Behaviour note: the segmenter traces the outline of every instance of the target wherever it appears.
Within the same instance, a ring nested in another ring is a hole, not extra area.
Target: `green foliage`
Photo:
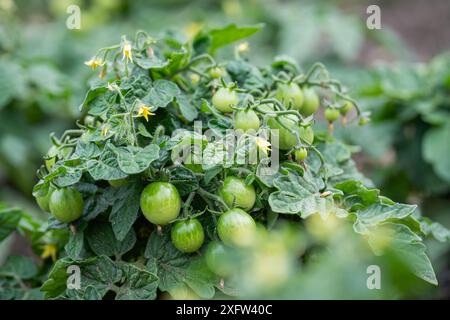
[[[445,195],[450,189],[449,171],[450,167],[447,155],[449,151],[448,138],[450,134],[450,108],[448,91],[450,74],[449,73],[450,59],[448,53],[436,57],[427,64],[398,64],[393,67],[381,65],[370,72],[368,81],[362,81],[358,86],[359,95],[364,109],[372,111],[372,123],[359,134],[346,135],[353,142],[361,145],[364,151],[372,157],[379,158],[391,151],[395,152],[393,161],[383,165],[386,169],[380,180],[382,185],[388,185],[399,176],[406,176],[408,189],[402,191],[401,186],[397,187],[397,192],[391,195],[401,200],[410,194],[418,192],[431,196]]]

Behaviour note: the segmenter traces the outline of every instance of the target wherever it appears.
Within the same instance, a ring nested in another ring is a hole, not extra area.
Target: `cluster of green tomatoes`
[[[221,214],[217,223],[217,229],[218,235],[223,244],[217,241],[211,241],[207,249],[206,260],[212,271],[222,275],[221,268],[223,269],[222,256],[226,254],[227,248],[223,245],[235,247],[244,247],[252,243],[256,226],[254,219],[246,212],[253,208],[256,198],[255,188],[251,185],[246,185],[243,179],[233,176],[228,176],[217,193],[231,209]],[[175,186],[168,182],[152,182],[143,189],[140,198],[140,209],[147,220],[156,225],[161,226],[167,225],[179,217],[182,204],[182,200]],[[45,197],[36,197],[36,201],[43,211],[50,212],[59,222],[70,223],[80,218],[83,212],[84,202],[81,193],[73,187],[67,187],[58,189],[52,188]],[[204,242],[205,236],[203,226],[197,218],[188,218],[173,223],[171,230],[171,239],[174,246],[179,250],[186,253],[193,253],[200,249]],[[128,182],[124,179],[108,181],[114,187],[118,187]]]
[[[226,260],[227,248],[232,247],[242,248],[251,245],[256,231],[256,224],[249,212],[254,206],[256,199],[256,193],[253,185],[247,185],[243,179],[235,176],[227,176],[219,189],[217,195],[230,209],[222,213],[217,220],[217,232],[220,242],[215,240],[209,243],[206,252],[206,261],[211,270],[224,277],[226,271],[222,262]],[[239,101],[238,91],[232,86],[225,85],[216,90],[212,97],[212,103],[215,109],[224,114],[233,114],[233,123],[234,129],[246,132],[250,130],[258,131],[262,125],[260,117],[269,114],[267,122],[269,128],[278,130],[280,150],[289,151],[296,161],[302,162],[308,155],[307,148],[299,146],[298,136],[307,146],[312,144],[314,140],[314,131],[310,125],[303,126],[298,124],[300,120],[297,115],[290,113],[276,113],[283,110],[276,109],[276,105],[269,103],[238,109]],[[179,218],[182,205],[182,201],[178,191],[174,185],[168,182],[157,181],[149,183],[143,190],[140,197],[140,207],[143,214],[148,221],[158,226],[171,225],[171,239],[174,246],[179,250],[185,253],[192,253],[198,251],[202,246],[205,240],[205,232],[201,223],[196,217]],[[49,212],[59,221],[65,223],[70,223],[80,218],[83,212],[84,202],[81,194],[75,187],[56,188],[52,186],[44,197],[36,197],[37,203],[44,211]],[[305,86],[301,88],[296,82],[279,83],[274,95],[276,99],[284,106],[288,106],[288,110],[294,110],[305,117],[309,117],[319,109],[320,99],[314,88]],[[330,108],[325,109],[324,116],[329,123],[337,120],[341,114],[345,115],[353,106],[349,101],[344,106],[338,109]],[[111,186],[119,187],[129,182],[125,179],[109,181]],[[56,156],[45,161],[48,169],[54,164]],[[222,77],[218,72],[211,77]]]

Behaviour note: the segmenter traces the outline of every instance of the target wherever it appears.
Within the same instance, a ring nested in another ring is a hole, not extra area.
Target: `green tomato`
[[[309,144],[312,144],[314,140],[314,131],[311,126],[306,126],[308,127],[300,127],[299,131],[300,137],[301,139]]]
[[[45,196],[36,196],[36,201],[38,205],[42,210],[46,212],[50,212],[49,201],[50,203],[50,198],[54,189],[54,188],[50,186]]]
[[[317,94],[313,88],[304,87],[303,90],[304,100],[303,105],[300,111],[302,115],[306,117],[311,115],[315,113],[318,109],[320,104],[319,98]]]
[[[333,108],[327,108],[325,111],[324,115],[326,120],[329,122],[333,122],[337,120],[338,119],[340,114],[338,110]]]
[[[253,130],[257,131],[259,129],[260,125],[260,121],[258,116],[255,111],[254,111],[250,109],[248,110],[244,110],[236,111],[235,115],[234,116],[234,129],[239,130],[239,129],[244,131],[245,132],[252,129]]]
[[[222,77],[226,75],[226,71],[221,67],[211,67],[208,72],[211,78],[217,79]]]
[[[52,215],[59,221],[65,223],[69,223],[74,221],[80,218],[83,212],[84,202],[81,194],[77,189],[70,187],[58,189],[53,191],[50,197],[49,204],[49,208]]]
[[[296,124],[298,119],[293,115],[283,115],[278,117],[281,124],[274,118],[268,119],[268,126],[272,129],[277,129],[279,137],[279,148],[282,150],[288,150],[295,146],[297,142],[296,136],[287,129],[285,128],[289,128],[295,132],[299,130],[298,126]]]
[[[231,108],[237,105],[239,101],[237,93],[233,90],[228,88],[219,88],[212,98],[212,102],[215,108],[223,113],[230,112],[234,110]]]
[[[108,183],[113,187],[120,187],[128,184],[128,182],[129,182],[127,178],[124,178],[120,179],[108,180]]]
[[[308,153],[306,149],[302,147],[302,148],[295,150],[294,153],[295,160],[300,161],[300,162],[307,158]]]
[[[352,102],[347,100],[346,100],[344,104],[339,110],[340,113],[344,116],[354,107]]]
[[[254,187],[251,185],[247,186],[244,180],[234,176],[228,176],[224,181],[222,186],[219,191],[220,195],[226,204],[230,207],[234,206],[248,211],[253,207],[256,199],[256,193]]]
[[[230,253],[230,248],[227,247],[222,243],[218,241],[211,241],[208,245],[205,255],[206,264],[210,270],[221,277],[225,277],[231,273],[234,269],[231,252]]]
[[[304,102],[304,98],[303,93],[300,87],[295,83],[291,83],[287,84],[279,84],[275,95],[277,99],[287,106],[291,105],[292,109],[300,110]]]
[[[179,250],[186,253],[191,253],[197,251],[202,245],[204,241],[204,231],[202,226],[197,219],[187,219],[189,220],[180,221],[176,223],[172,228],[171,235],[171,239],[174,246]]]
[[[221,214],[218,220],[217,227],[218,234],[220,239],[226,244],[232,246],[240,247],[244,247],[249,245],[253,242],[256,230],[256,225],[253,219],[249,214],[242,210],[238,208],[234,208],[227,211]]]
[[[152,223],[159,225],[165,225],[178,217],[181,206],[181,198],[175,186],[167,182],[153,182],[145,187],[141,194],[140,205],[142,211],[147,220],[148,220]]]

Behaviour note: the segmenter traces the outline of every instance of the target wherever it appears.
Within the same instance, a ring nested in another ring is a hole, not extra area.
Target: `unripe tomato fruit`
[[[324,115],[326,120],[329,122],[333,122],[337,120],[338,119],[340,114],[338,110],[333,108],[327,108],[325,111]]]
[[[122,179],[108,180],[108,183],[113,187],[120,187],[125,185],[129,183],[128,182],[127,178],[124,178]]]
[[[81,217],[82,213],[83,213],[84,203],[81,193],[77,189],[70,187],[58,189],[53,191],[50,197],[49,204],[49,208],[52,215],[59,221],[65,223],[69,223],[74,221]]]
[[[234,206],[248,211],[253,207],[256,199],[256,195],[254,187],[251,185],[246,185],[244,180],[234,176],[228,176],[224,181],[222,186],[219,190],[219,194],[227,205],[230,207]]]
[[[235,115],[234,116],[234,129],[239,130],[239,129],[244,131],[245,132],[251,129],[255,130],[256,131],[259,129],[260,125],[260,121],[258,116],[255,111],[251,110],[244,110],[236,111]]]
[[[212,67],[208,72],[211,78],[217,79],[222,77],[225,76],[226,72],[222,67]]]
[[[319,98],[317,94],[313,88],[304,87],[303,90],[304,101],[300,111],[302,115],[306,117],[311,115],[315,113],[318,109],[320,104]]]
[[[220,239],[226,244],[231,246],[242,247],[247,246],[252,243],[255,235],[256,230],[256,226],[255,222],[251,216],[243,210],[238,208],[234,208],[227,211],[221,214],[218,220],[217,227],[218,234]]]
[[[299,129],[297,125],[297,118],[293,115],[283,115],[278,117],[278,119],[281,123],[281,124],[274,118],[270,118],[267,123],[270,128],[278,130],[279,142],[279,148],[282,150],[288,150],[295,146],[297,142],[296,136],[287,129],[286,128],[292,129],[297,132]]]
[[[294,153],[295,160],[299,161],[303,161],[307,157],[308,153],[306,149],[307,148],[302,147],[302,148],[295,150]]]
[[[229,112],[233,111],[232,107],[236,106],[239,102],[237,92],[229,88],[219,88],[212,98],[212,102],[215,108],[223,113]]]
[[[230,248],[227,247],[222,243],[218,241],[213,241],[208,244],[205,255],[206,264],[211,271],[220,276],[225,277],[233,271],[234,267],[232,263],[231,257]]]
[[[339,109],[339,111],[344,117],[353,107],[353,103],[349,101],[345,101],[344,105]]]
[[[39,196],[35,197],[38,205],[42,210],[46,212],[50,212],[49,203],[51,195],[54,190],[54,188],[53,187],[49,187],[47,194],[44,196]]]
[[[304,100],[303,92],[299,86],[295,83],[290,83],[288,84],[279,84],[275,95],[277,99],[287,106],[291,106],[293,109],[300,110],[302,107]]]
[[[159,225],[165,225],[178,217],[181,207],[181,198],[175,186],[167,182],[153,182],[145,187],[141,194],[140,205],[142,211],[147,220],[148,220],[152,223]]]
[[[172,228],[171,233],[171,239],[174,246],[179,250],[186,253],[191,253],[197,251],[202,245],[204,241],[204,231],[202,226],[200,222],[196,219],[190,219],[182,221],[176,222]]]

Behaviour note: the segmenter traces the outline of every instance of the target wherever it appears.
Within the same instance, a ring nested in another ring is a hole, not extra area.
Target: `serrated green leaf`
[[[360,233],[364,233],[371,227],[381,223],[386,222],[392,219],[403,219],[409,216],[416,210],[417,206],[415,205],[411,205],[396,203],[393,205],[389,205],[381,203],[375,203],[356,212],[357,220],[355,221],[354,228],[356,232]]]
[[[36,265],[32,258],[24,256],[9,256],[4,265],[0,267],[0,275],[11,275],[16,276],[23,279],[29,279],[33,277],[37,274],[38,270]]]
[[[48,278],[42,286],[41,291],[45,293],[45,298],[56,298],[62,295],[67,291],[76,291],[71,294],[72,297],[84,296],[85,291],[90,287],[94,287],[97,293],[96,296],[101,299],[104,296],[111,286],[121,280],[122,276],[122,270],[116,266],[116,264],[106,256],[99,256],[79,261],[73,261],[68,258],[58,260],[49,273]],[[80,267],[80,289],[75,288],[71,289],[67,289],[67,281],[69,276],[68,271],[68,267],[72,265]]]
[[[124,239],[132,227],[138,216],[140,204],[140,195],[143,187],[137,183],[132,183],[119,188],[111,188],[109,192],[112,192],[110,196],[112,200],[110,204],[112,208],[109,218],[116,238],[120,241]]]
[[[450,183],[450,157],[448,156],[450,153],[450,145],[449,141],[450,135],[450,119],[444,126],[433,128],[427,131],[422,141],[423,145],[423,156],[425,160],[432,164],[435,171],[441,178]]]
[[[231,24],[223,28],[217,29],[213,29],[208,32],[208,36],[211,37],[211,42],[209,47],[209,51],[213,53],[219,48],[225,46],[242,39],[250,36],[262,29],[264,25],[260,24],[247,26],[238,26],[234,24]]]
[[[115,147],[111,146],[111,148],[116,155],[119,166],[122,171],[127,174],[137,174],[143,171],[148,168],[151,162],[159,158],[159,145],[151,144],[143,148],[131,146],[123,147]]]
[[[10,207],[5,204],[0,202],[0,241],[4,240],[7,237],[15,230],[22,216],[22,211],[17,208]]]
[[[158,278],[155,274],[148,271],[132,264],[125,264],[121,266],[125,280],[125,281],[121,286],[116,296],[116,300],[152,300],[156,299],[157,294],[158,282]]]
[[[136,241],[136,237],[135,233],[133,229],[129,229],[128,233],[125,236],[121,241],[117,240],[114,233],[110,223],[107,222],[93,221],[88,226],[85,233],[87,242],[89,246],[94,253],[98,255],[113,256],[121,256],[127,252],[132,249]]]
[[[416,276],[432,284],[437,285],[438,283],[431,263],[425,252],[426,248],[422,241],[422,239],[413,232],[406,226],[402,224],[390,223],[383,223],[380,227],[384,230],[383,233],[388,234],[390,239],[389,245],[387,249],[397,255],[411,270]],[[376,241],[373,236],[377,237],[377,230],[372,230],[368,235],[369,244],[376,250],[378,247],[373,245],[373,241]]]
[[[171,102],[180,94],[180,90],[176,84],[170,81],[166,80],[158,80],[154,82],[154,83],[148,94],[142,99],[143,102],[151,106],[155,106],[159,108],[164,108]]]
[[[87,163],[87,170],[94,180],[114,180],[126,178],[127,174],[123,172],[120,168],[117,160],[113,152],[107,150],[102,153],[101,157],[98,159],[89,160]]]
[[[194,260],[191,261],[190,256],[183,253],[176,249],[171,243],[168,231],[163,235],[159,235],[155,232],[152,232],[145,251],[145,256],[149,259],[147,265],[147,269],[152,272],[157,272],[159,279],[159,290],[170,292],[180,287],[180,285],[186,284],[202,298],[211,298],[214,294],[214,286],[217,281],[210,271],[204,269],[204,263]]]

